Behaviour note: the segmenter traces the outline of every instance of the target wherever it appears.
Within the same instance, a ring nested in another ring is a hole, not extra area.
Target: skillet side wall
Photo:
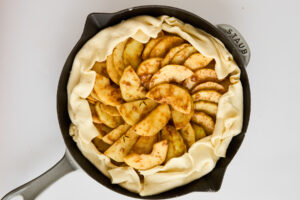
[[[93,13],[88,16],[86,22],[82,36],[73,49],[67,59],[63,68],[58,85],[57,98],[57,110],[59,123],[64,141],[70,154],[80,167],[95,180],[110,189],[121,194],[135,198],[152,199],[161,199],[170,198],[183,195],[195,191],[217,191],[221,188],[222,181],[226,168],[238,150],[244,138],[248,125],[250,113],[250,90],[249,83],[243,60],[234,46],[221,31],[211,24],[203,19],[191,13],[180,9],[164,6],[142,6],[124,10],[114,13]],[[119,23],[122,21],[138,15],[148,15],[155,16],[166,15],[173,16],[181,20],[205,31],[222,41],[234,58],[241,70],[241,81],[243,86],[244,106],[243,128],[241,133],[232,140],[227,150],[227,154],[226,158],[221,158],[212,172],[203,177],[188,184],[154,196],[142,197],[123,188],[118,185],[112,184],[110,180],[106,177],[83,156],[75,143],[69,133],[69,127],[71,122],[68,113],[67,85],[74,58],[83,45],[98,32],[105,28]]]

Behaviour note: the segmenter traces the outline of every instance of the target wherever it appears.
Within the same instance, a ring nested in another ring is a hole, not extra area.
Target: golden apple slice
[[[153,48],[150,54],[150,57],[164,57],[169,50],[174,47],[183,43],[184,41],[183,39],[177,36],[164,36],[163,39],[158,42]]]
[[[119,125],[119,126],[108,133],[102,138],[103,141],[108,144],[112,144],[118,139],[126,132],[128,131],[128,130],[131,126],[127,124],[121,124],[123,125]]]
[[[123,99],[122,98],[120,89],[111,86],[110,83],[109,79],[101,75],[97,74],[96,77],[94,86],[94,90],[98,100],[107,105],[115,106],[123,103]]]
[[[124,157],[129,153],[131,149],[138,139],[139,137],[139,135],[135,134],[131,127],[125,134],[124,134],[104,152],[105,155],[118,162],[124,162]]]
[[[188,124],[191,119],[192,115],[193,117],[194,109],[191,109],[191,112],[189,114],[185,114],[178,111],[172,109],[172,117],[173,123],[176,129],[180,129],[184,127]],[[193,102],[191,102],[192,106],[193,108]]]
[[[150,89],[159,84],[164,83],[168,83],[172,81],[173,82],[180,83],[189,77],[193,75],[193,73],[191,70],[184,66],[180,65],[168,65],[166,66],[165,66],[156,72],[152,77],[150,81],[149,87]]]
[[[120,116],[120,115],[116,107],[110,106],[111,105],[100,104],[101,110],[106,113],[112,116]]]
[[[94,123],[94,125],[97,129],[99,134],[97,137],[101,139],[102,139],[102,137],[108,133],[113,129],[109,127],[102,123],[101,124],[97,123]]]
[[[99,74],[104,76],[108,78],[109,77],[107,73],[106,66],[106,61],[102,62],[98,62],[96,61],[91,70],[92,70],[98,73]]]
[[[95,111],[96,109],[97,114],[99,117],[100,121],[106,125],[111,128],[115,128],[121,124],[123,123],[122,117],[118,116],[113,116],[108,114],[102,110],[100,105],[102,105],[98,102],[95,106]]]
[[[94,104],[97,102],[97,98],[96,100],[91,94],[86,98],[89,103]]]
[[[133,101],[139,99],[144,99],[146,94],[146,90],[145,89],[141,84],[141,82],[138,76],[135,72],[133,68],[130,66],[128,66],[124,71],[122,76],[120,80],[120,87],[122,96],[125,101]]]
[[[193,88],[192,93],[194,93],[200,90],[215,90],[221,93],[225,92],[225,87],[222,85],[218,83],[212,82],[209,81],[209,82],[200,83],[200,84]]]
[[[147,114],[151,112],[157,105],[157,104],[154,100],[148,99],[144,99],[146,100],[139,100],[126,103],[123,104],[119,106],[117,106],[117,108],[120,114],[126,123],[133,125],[140,121],[140,119],[144,118]]]
[[[92,116],[92,122],[95,124],[102,124],[102,122],[98,116],[95,110],[95,107],[94,106],[90,106],[90,108]]]
[[[133,147],[131,151],[136,153],[139,154],[147,154],[151,153],[154,143],[158,142],[157,141],[157,134],[150,136],[143,136],[139,137],[139,138]]]
[[[215,117],[217,113],[218,105],[215,103],[204,101],[198,101],[194,103],[194,109],[197,111],[202,111],[214,117]]]
[[[206,57],[200,53],[196,53],[192,55],[185,60],[184,65],[191,69],[192,70],[196,70],[207,66],[213,59],[213,58]]]
[[[131,153],[124,158],[124,160],[127,165],[140,170],[144,170],[152,168],[161,164],[165,161],[168,149],[168,144],[167,140],[164,140],[154,144],[152,152],[149,154],[143,154]]]
[[[137,70],[137,74],[139,77],[144,87],[149,88],[149,83],[151,78],[153,74],[159,70],[161,64],[162,58],[151,58],[142,62],[139,66]]]
[[[215,124],[213,118],[203,112],[199,112],[199,110],[197,113],[196,111],[192,117],[192,121],[197,124],[203,127],[204,129],[208,134],[209,136],[212,132],[213,133],[214,128]]]
[[[99,137],[95,137],[92,141],[93,145],[94,144],[98,151],[102,153],[106,151],[110,146],[110,145],[106,143]]]
[[[185,43],[183,44],[182,44],[178,46],[171,48],[167,54],[162,61],[161,66],[164,66],[170,64],[171,61],[175,55],[177,53],[181,50],[185,48],[186,47],[190,46],[189,44]]]
[[[119,82],[121,77],[114,65],[113,56],[111,55],[110,54],[107,58],[107,72],[109,76],[112,81],[119,85]]]
[[[94,104],[89,103],[90,111],[91,111],[92,119],[93,123],[99,124],[103,123],[102,122],[99,117],[96,111],[95,106]]]
[[[144,48],[144,44],[139,42],[132,38],[130,38],[126,44],[123,54],[123,56],[125,67],[129,66],[129,65],[133,67],[135,69],[137,68],[141,61],[141,56]]]
[[[145,60],[148,58],[152,50],[157,44],[157,43],[163,39],[163,37],[164,33],[162,32],[159,33],[157,38],[154,38],[150,39],[150,41],[146,44],[142,55],[142,59]]]
[[[195,142],[195,132],[191,124],[189,122],[185,127],[180,130],[182,137],[187,147],[190,148]]]
[[[108,132],[112,131],[112,128],[109,127],[104,124],[101,124],[101,129],[104,133],[105,131],[105,134],[110,133]]]
[[[191,89],[198,84],[201,83],[205,82],[210,81],[218,82],[220,80],[218,80],[216,72],[212,69],[208,69],[204,68],[205,69],[200,69],[196,71],[193,75],[185,80],[183,84],[186,88]]]
[[[177,52],[171,61],[172,64],[180,64],[180,65],[184,63],[187,58],[191,55],[197,52],[197,50],[191,45],[190,45]]]
[[[97,101],[101,101],[98,99],[98,97],[94,89],[93,89],[90,94],[91,97]]]
[[[206,137],[206,133],[204,129],[200,126],[194,123],[192,123],[192,126],[195,133],[195,141],[197,141],[205,137]]]
[[[205,101],[209,101],[211,102],[218,103],[220,98],[221,98],[222,94],[219,93],[219,92],[212,90],[201,90],[192,95],[193,100],[196,101],[204,100]]]
[[[141,121],[133,126],[132,129],[133,132],[141,136],[151,136],[157,134],[168,122],[171,116],[171,113],[168,105],[166,104],[162,104],[158,106],[149,114]]]
[[[180,129],[186,126],[189,122],[193,114],[193,112],[192,112],[189,114],[185,114],[175,110],[173,110],[172,113],[172,117],[174,125],[177,128],[175,129]]]
[[[164,140],[168,140],[168,150],[166,160],[166,162],[171,159],[171,158],[180,156],[186,152],[186,150],[187,150],[185,145],[183,139],[178,131],[172,126],[168,125],[169,126],[164,127],[162,131],[161,132],[161,139]]]
[[[121,42],[117,45],[113,51],[113,60],[114,66],[119,75],[122,76],[123,71],[125,68],[123,58],[123,54],[127,41],[126,39],[125,41]]]
[[[160,84],[153,88],[147,93],[146,97],[154,100],[160,103],[166,103],[172,106],[173,109],[183,113],[188,114],[191,112],[192,106],[191,101],[191,97],[188,91],[178,86],[171,84]]]

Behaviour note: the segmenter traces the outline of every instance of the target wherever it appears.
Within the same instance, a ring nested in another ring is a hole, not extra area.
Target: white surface
[[[111,12],[137,5],[160,4],[174,6],[191,11],[215,24],[226,23],[233,25],[243,34],[250,46],[252,55],[247,71],[249,76],[252,94],[252,112],[247,135],[239,151],[230,165],[225,176],[221,190],[217,193],[193,193],[177,199],[288,199],[299,199],[300,159],[299,139],[300,87],[298,80],[300,71],[299,62],[300,29],[299,24],[300,14],[299,10],[300,2],[296,0],[277,1],[265,0],[206,0],[196,1],[192,0],[176,1],[127,1],[115,0],[103,1],[97,0],[91,1],[57,0],[47,1],[29,0],[25,1],[7,0],[0,0],[0,161],[0,198],[9,191],[39,175],[57,162],[63,155],[65,148],[59,129],[56,113],[56,89],[60,72],[67,56],[81,35],[86,16],[92,12]],[[61,179],[39,196],[39,200],[66,199],[130,199],[110,191],[91,179],[81,171],[76,171]]]

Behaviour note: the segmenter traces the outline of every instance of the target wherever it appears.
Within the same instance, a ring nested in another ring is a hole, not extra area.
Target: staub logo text
[[[239,48],[239,49],[242,54],[246,54],[248,53],[248,49],[247,51],[246,46],[242,41],[244,40],[241,40],[239,36],[233,31],[235,30],[233,30],[229,28],[229,29],[226,30],[226,32],[232,40]]]

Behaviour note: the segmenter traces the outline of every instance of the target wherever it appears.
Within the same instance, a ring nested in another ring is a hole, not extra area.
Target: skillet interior
[[[164,6],[142,6],[120,11],[116,13],[93,13],[88,16],[86,22],[82,35],[80,39],[72,50],[65,63],[59,81],[57,95],[57,108],[58,118],[62,134],[67,148],[71,155],[81,168],[95,180],[108,188],[114,191],[124,195],[137,198],[151,199],[164,199],[183,195],[195,191],[217,191],[220,189],[226,168],[238,150],[244,138],[248,125],[250,113],[250,90],[249,83],[243,60],[239,55],[237,50],[234,46],[225,36],[221,31],[211,24],[203,19],[189,12],[176,8]],[[67,109],[68,105],[67,92],[67,85],[74,58],[76,54],[87,41],[89,39],[102,29],[116,24],[127,19],[139,15],[148,15],[155,16],[166,15],[173,16],[187,23],[204,30],[222,41],[233,56],[241,71],[241,81],[243,86],[244,108],[243,127],[241,133],[233,138],[227,150],[227,154],[226,158],[221,158],[212,172],[203,177],[188,184],[157,195],[145,197],[140,197],[138,194],[130,192],[115,184],[111,184],[111,180],[106,177],[83,156],[75,143],[69,133],[70,120]]]

